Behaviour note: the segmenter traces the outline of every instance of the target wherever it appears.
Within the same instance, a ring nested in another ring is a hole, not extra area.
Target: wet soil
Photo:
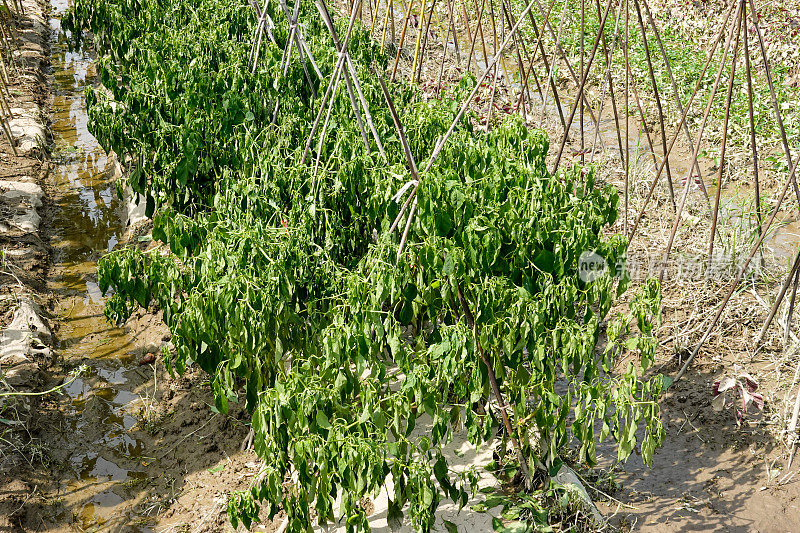
[[[212,413],[208,384],[199,372],[191,371],[176,380],[167,375],[156,353],[168,344],[169,336],[156,313],[141,311],[122,328],[109,323],[103,315],[104,298],[97,283],[97,260],[131,237],[148,233],[147,228],[127,228],[126,207],[117,194],[117,171],[113,158],[105,154],[89,131],[83,91],[95,82],[92,53],[85,51],[69,52],[58,19],[69,4],[53,1],[50,21],[52,74],[50,81],[51,100],[52,162],[50,175],[43,179],[49,201],[43,223],[50,245],[50,268],[41,275],[42,291],[49,295],[49,312],[56,339],[56,365],[51,368],[51,383],[64,381],[66,372],[83,365],[84,373],[63,388],[63,394],[47,396],[40,402],[36,419],[32,421],[31,436],[41,452],[40,462],[18,470],[15,478],[4,483],[1,491],[14,506],[14,510],[0,509],[9,514],[8,531],[154,531],[159,523],[176,531],[221,531],[229,528],[224,511],[229,491],[245,488],[257,471],[253,453],[238,451],[247,433],[243,413],[234,409],[227,415]]]
[[[602,512],[611,518],[611,523],[624,531],[665,532],[708,531],[755,532],[800,531],[800,481],[792,474],[797,469],[787,469],[787,450],[775,440],[771,430],[769,413],[761,415],[753,410],[740,427],[733,409],[717,412],[711,406],[711,383],[723,372],[720,367],[696,372],[677,384],[662,403],[664,427],[667,434],[663,447],[656,452],[652,469],[644,465],[640,457],[634,455],[625,466],[614,468],[605,483],[612,479],[618,490],[611,492],[614,501],[590,490]]]

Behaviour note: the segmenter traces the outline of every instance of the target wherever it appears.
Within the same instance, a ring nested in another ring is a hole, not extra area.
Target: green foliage
[[[123,323],[136,307],[158,303],[176,348],[164,360],[179,373],[194,362],[210,374],[217,409],[225,413],[230,401],[244,401],[252,415],[255,449],[266,465],[252,489],[232,495],[228,509],[233,523],[247,526],[285,510],[292,532],[308,529],[313,513],[321,523],[344,516],[349,530],[369,528],[361,500],[392,483],[388,520],[397,524],[407,512],[417,530],[430,531],[443,496],[464,505],[477,480],[474,472],[452,472],[440,449],[461,426],[475,445],[496,433],[496,404],[490,401],[489,363],[507,403],[526,455],[544,469],[555,465],[563,448],[577,441],[582,462],[595,463],[596,425],[619,442],[620,460],[638,448],[648,462],[663,437],[657,402],[661,379],[642,380],[656,347],[651,327],[658,314],[658,286],[651,283],[633,302],[630,315],[606,319],[619,287],[609,273],[587,284],[577,275],[578,256],[593,249],[612,264],[626,252],[625,238],[602,236],[617,215],[618,196],[611,188],[595,188],[593,174],[574,169],[554,177],[545,168],[548,140],[513,117],[489,134],[474,132],[467,116],[417,188],[417,208],[400,261],[396,261],[400,236],[387,232],[406,198],[392,197],[411,177],[372,67],[384,68],[386,60],[360,29],[355,31],[350,50],[389,160],[383,161],[375,146],[365,147],[344,90],[335,98],[329,133],[322,145],[320,174],[315,178],[312,160],[299,160],[317,107],[296,57],[284,78],[279,64],[288,27],[281,11],[270,7],[278,46],[265,40],[256,70],[251,74],[247,56],[257,20],[245,3],[231,0],[78,0],[67,21],[78,42],[81,30],[91,30],[102,53],[101,78],[111,97],[95,90],[91,101],[92,132],[132,166],[128,184],[149,198],[155,211],[153,239],[161,244],[145,252],[132,247],[110,253],[100,261],[100,289],[114,291],[107,302],[108,317]],[[426,161],[436,140],[456,117],[456,106],[474,81],[468,78],[441,101],[421,102],[407,86],[390,89],[417,161]],[[300,15],[305,35],[322,72],[331,75],[336,54],[309,2]],[[609,331],[605,352],[597,349],[605,323]],[[315,79],[318,96],[329,80]],[[274,125],[271,116],[279,98],[281,109]],[[643,421],[647,430],[639,442],[636,431]]]

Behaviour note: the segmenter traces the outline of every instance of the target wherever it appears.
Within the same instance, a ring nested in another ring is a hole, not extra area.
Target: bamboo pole
[[[725,28],[737,4],[735,0],[731,5],[724,21],[715,39],[691,96],[685,107],[678,125],[675,132],[672,137],[666,154],[663,155],[665,159],[669,157],[680,132],[680,128],[685,124],[688,113],[696,96],[699,92],[704,77],[719,44],[725,34]],[[629,240],[633,239],[640,222],[651,198],[652,194],[664,168],[664,161],[662,161],[645,198],[645,201],[636,219],[633,227],[629,236]],[[626,110],[626,136],[627,134],[627,108]]]
[[[485,64],[488,64],[488,56],[484,34],[482,26],[482,11],[478,9],[478,5],[477,0],[475,1],[476,12],[479,12],[479,14],[476,25],[476,31],[479,35],[481,40],[481,48]],[[485,5],[485,0],[483,0],[481,6]],[[477,35],[476,38],[477,41]]]
[[[684,111],[674,74],[667,56],[665,48],[661,39],[658,27],[651,13],[647,0],[642,0],[644,8],[648,18],[649,24],[652,28],[664,63],[668,74],[673,92],[675,96],[678,112],[682,114]],[[693,146],[693,140],[687,123],[684,122],[683,127],[689,146]],[[695,170],[701,181],[703,180],[699,163],[695,161]],[[706,187],[702,187],[703,192],[707,195]]]
[[[680,205],[675,216],[675,220],[672,227],[662,259],[662,264],[659,274],[659,282],[663,282],[666,264],[671,250],[678,227],[680,226],[681,218],[691,184],[691,168],[697,158],[699,153],[708,119],[721,79],[734,31],[738,26],[740,18],[742,14],[741,3],[737,2],[737,6],[735,22],[726,40],[726,43],[721,62],[711,91],[698,134],[698,138],[693,151],[692,158],[692,164],[687,172],[682,196]]]
[[[543,26],[546,26],[555,42],[556,50],[560,55],[572,79],[579,87],[582,85],[571,64],[565,52],[560,44],[560,36],[557,38],[551,24],[549,22],[547,17],[544,17]],[[579,94],[576,101],[576,105],[579,99],[583,99],[584,102],[589,111],[589,114],[593,124],[597,125],[598,121],[583,91],[579,89]],[[543,9],[539,0],[535,0],[541,15],[545,15]],[[571,124],[565,126],[565,131],[568,131]],[[604,144],[601,138],[601,147],[605,149]],[[533,21],[532,13],[528,12],[528,13]],[[544,115],[544,101],[543,103],[543,117]],[[561,17],[562,23],[565,17]],[[555,60],[552,65],[555,66]]]
[[[321,8],[320,12],[325,22],[337,48],[340,54],[344,55],[347,71],[343,74],[346,86],[353,110],[356,116],[357,122],[367,149],[369,150],[369,140],[366,133],[359,108],[359,101],[363,108],[366,121],[369,127],[380,153],[384,160],[388,162],[388,160],[379,137],[372,121],[370,111],[364,96],[354,67],[348,51],[340,41],[326,6],[323,0],[318,0],[317,5]],[[353,90],[354,85],[358,96],[358,102]]]
[[[318,112],[306,143],[301,161],[305,161],[309,151],[313,138],[313,136],[320,121],[329,98],[334,99],[330,96],[335,86],[338,88],[338,82],[344,60],[344,55],[340,53],[330,81],[324,95]],[[347,49],[355,20],[355,9],[351,8],[351,13],[349,22],[343,45],[344,48]],[[354,0],[354,2],[360,3],[362,0]]]
[[[745,19],[744,44],[744,50],[748,95],[748,110],[750,135],[751,153],[753,164],[755,191],[756,215],[757,225],[760,230],[762,220],[759,177],[758,159],[758,155],[755,130],[753,97],[753,84],[751,68],[751,63],[747,23]]]
[[[417,35],[410,80],[414,81],[417,69],[417,64],[420,59],[419,55],[420,53],[421,42],[423,34],[423,28],[425,20],[425,12],[427,0],[422,0],[420,8],[420,13],[417,24]]]
[[[640,7],[638,0],[634,0],[634,5],[636,10],[639,27],[642,36],[643,46],[649,74],[652,86],[658,114],[663,151],[667,153],[667,138],[664,120],[664,114],[660,96],[649,49],[646,31]],[[669,162],[669,158],[665,158],[666,170],[666,176],[670,198],[673,208],[675,212],[675,198],[671,171]]]
[[[580,64],[579,66],[582,80],[588,73],[588,67],[584,66],[585,52],[584,48],[585,42],[585,0],[581,0],[580,29]],[[580,146],[580,156],[581,166],[585,165],[584,152],[585,137],[584,132],[584,104],[583,99],[578,99],[580,107],[579,114]],[[600,35],[604,35],[604,21],[600,28]],[[599,128],[599,121],[597,127]]]
[[[418,69],[416,72],[416,82],[420,84],[423,60],[425,55],[425,51],[427,46],[428,36],[430,28],[431,21],[435,8],[436,4],[436,0],[432,0],[431,8],[430,9],[424,31],[421,48],[421,58],[419,62]]]
[[[740,16],[739,23],[736,34],[736,40],[732,60],[730,78],[727,94],[720,152],[720,161],[717,176],[717,183],[712,214],[711,233],[709,242],[708,257],[708,265],[710,269],[713,262],[713,257],[714,243],[719,210],[720,199],[723,182],[728,131],[730,113],[733,90],[735,83],[736,66],[738,58],[738,54],[743,17]]]
[[[426,172],[433,164],[469,105],[490,70],[497,61],[505,48],[510,41],[510,36],[516,32],[521,22],[533,7],[537,0],[530,0],[527,6],[506,38],[480,78],[479,77],[469,96],[463,101],[459,111],[445,134],[437,142],[425,169]]]
[[[766,320],[763,324],[755,343],[758,347],[760,345],[780,306],[786,293],[794,278],[800,264],[800,250],[798,250],[792,265],[786,278],[780,289]]]
[[[781,112],[779,108],[774,87],[770,65],[765,46],[764,41],[759,25],[757,10],[755,5],[754,0],[748,0],[751,7],[751,15],[754,27],[757,35],[769,90],[774,114],[779,130],[787,162],[787,168],[793,167],[791,154]],[[792,184],[799,207],[800,207],[800,190],[795,177]],[[747,10],[745,5],[744,7],[745,19],[747,19]],[[746,0],[741,0],[743,4]]]
[[[602,114],[604,110],[604,105],[606,89],[606,85],[608,86],[612,108],[616,129],[616,133],[620,155],[623,165],[625,165],[619,119],[613,82],[613,78],[611,71],[614,54],[616,50],[617,37],[622,11],[622,2],[620,2],[618,9],[614,27],[613,36],[615,37],[609,53],[607,41],[604,33],[602,40],[603,51],[606,62],[606,78],[602,93],[600,107],[598,111],[598,123],[595,129],[595,135],[592,144],[591,155],[589,163],[593,162],[597,141],[600,134],[600,130],[599,126],[602,121]],[[596,0],[596,7],[598,19],[601,15],[602,10],[599,0]]]
[[[469,21],[466,9],[466,0],[462,0],[461,5],[463,18],[468,40],[470,43],[470,50],[474,49],[474,42],[469,25]],[[466,70],[469,70],[470,64],[474,58],[473,57],[472,53],[466,58]],[[476,62],[476,70],[478,70],[477,60]]]
[[[727,293],[718,307],[717,311],[712,319],[703,335],[673,381],[676,382],[680,380],[699,351],[710,336],[717,324],[726,306],[737,287],[743,277],[750,262],[760,247],[767,233],[767,231],[772,225],[777,215],[788,190],[789,186],[796,178],[797,163],[800,162],[800,157],[792,167],[785,183],[772,210],[770,217],[762,226],[761,231],[747,258],[741,267],[737,270],[737,274],[734,280],[730,285]]]
[[[791,329],[791,320],[795,305],[798,283],[800,280],[800,269],[796,269],[791,293],[789,306],[784,324],[784,332],[783,343],[784,347],[788,346]]]
[[[578,108],[578,103],[583,101],[582,99],[587,79],[587,75],[595,56],[605,25],[606,20],[612,4],[610,1],[606,8],[600,24],[600,28],[594,42],[593,48],[591,53],[585,70],[582,75],[581,81],[578,88],[578,94],[571,111],[569,120],[567,122],[567,132],[571,126],[576,112]],[[567,140],[567,135],[563,136],[551,174],[555,174],[560,162]]]
[[[414,3],[414,0],[410,0],[410,2],[407,10],[403,28],[401,32],[399,44],[397,50],[396,56],[390,79],[391,82],[393,82],[395,77],[404,42],[406,33],[408,26]]]
[[[566,123],[564,116],[557,89],[553,79],[557,58],[557,52],[554,48],[552,59],[549,66],[543,46],[542,39],[544,33],[544,29],[548,26],[548,19],[556,0],[553,0],[542,24],[541,33],[537,31],[535,19],[531,13],[531,18],[534,29],[539,35],[537,42],[542,54],[544,63],[548,73],[547,75],[549,84],[542,99],[541,117],[540,122],[544,122],[545,117],[546,105],[548,97],[548,88],[552,88],[557,111],[564,131],[564,135],[568,134]],[[562,16],[559,25],[558,35],[554,37],[556,45],[560,42],[564,21],[566,17]],[[564,0],[563,12],[566,8],[568,0]],[[534,56],[531,63],[531,69],[533,66]]]

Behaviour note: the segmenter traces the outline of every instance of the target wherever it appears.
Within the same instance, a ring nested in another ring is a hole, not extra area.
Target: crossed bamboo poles
[[[624,145],[612,70],[615,54],[619,48],[624,58],[624,116],[627,137],[631,92],[640,124],[648,122],[630,63],[630,24],[635,23],[642,41],[650,84],[648,88],[654,97],[662,153],[659,161],[649,130],[644,127],[656,171],[629,235],[632,240],[636,235],[657,185],[665,177],[674,211],[674,222],[662,258],[659,277],[662,282],[691,187],[697,179],[700,189],[708,197],[698,159],[717,93],[721,92],[722,79],[728,71],[719,165],[714,179],[715,186],[707,260],[711,263],[718,233],[720,195],[725,179],[730,114],[738,64],[744,62],[748,101],[749,141],[752,157],[758,240],[741,266],[727,296],[677,377],[681,378],[696,354],[710,337],[725,307],[759,249],[783,202],[783,198],[773,206],[771,216],[763,213],[754,108],[753,59],[748,28],[754,28],[763,71],[770,93],[772,112],[780,134],[789,172],[787,178],[800,205],[800,191],[795,180],[792,156],[775,92],[768,58],[754,0],[732,0],[708,54],[701,75],[687,102],[681,102],[676,82],[659,30],[647,0],[621,0],[613,17],[614,36],[617,35],[624,12],[624,39],[615,39],[609,46],[606,31],[613,3],[610,2],[603,9],[599,0],[594,3],[600,28],[587,47],[581,38],[580,51],[590,50],[586,62],[581,52],[581,65],[577,74],[551,23],[551,15],[556,0],[552,0],[546,9],[539,0],[532,0],[515,21],[505,0],[488,0],[494,38],[494,57],[487,54],[482,18],[485,15],[487,0],[473,1],[478,17],[471,30],[467,11],[469,0],[463,0],[460,11],[470,45],[469,53],[461,60],[467,66],[478,63],[477,55],[473,53],[479,38],[485,62],[482,73],[448,131],[437,143],[423,173],[429,169],[487,78],[493,78],[488,114],[492,114],[498,66],[507,60],[506,50],[517,60],[518,72],[521,76],[515,110],[525,115],[535,102],[528,89],[531,76],[541,97],[543,108],[551,91],[556,101],[563,101],[551,74],[559,59],[578,88],[566,120],[559,104],[559,117],[564,128],[551,173],[556,174],[577,115],[581,122],[587,109],[595,130],[590,134],[593,148],[600,136],[600,123],[606,99],[602,99],[596,118],[584,93],[598,50],[606,65],[600,77],[603,80],[602,94],[609,93],[617,135],[617,143],[625,174],[625,226],[628,224],[628,190],[630,180],[630,152]],[[418,17],[413,12],[414,0],[409,1],[390,79],[395,76],[409,22],[414,15],[418,28],[424,20],[425,30],[417,32],[411,75],[419,82],[427,35],[434,19],[435,0],[426,14],[426,0],[422,0]],[[712,90],[707,98],[701,124],[695,138],[690,131],[687,117],[701,94],[702,81],[725,38]],[[666,123],[668,123],[653,65],[658,59],[665,68],[670,81],[669,92],[681,117],[673,133],[668,134]],[[670,160],[679,137],[684,137],[691,148],[689,169],[683,178],[683,189],[679,197],[675,195]],[[419,177],[413,179],[416,182],[392,226],[393,231],[408,210],[406,222],[402,227],[398,259],[404,246],[417,201],[414,198]],[[790,283],[800,269],[796,260],[757,340],[761,341],[791,284],[790,301],[795,302],[797,283]],[[523,39],[518,37],[519,23],[528,16],[534,33],[534,44],[528,52]],[[447,13],[451,18],[444,23],[445,30],[440,35],[454,35],[458,10],[447,0]],[[534,66],[538,52],[548,73],[547,83],[539,82]],[[543,43],[546,33],[552,38],[552,56],[548,62]],[[503,43],[498,46],[496,17],[510,28],[502,31]],[[379,21],[378,10],[382,0],[369,4],[372,22]],[[447,44],[443,42],[442,57],[438,69],[440,80],[447,59]],[[581,37],[585,36],[585,0],[581,0]],[[580,126],[581,157],[584,155],[584,126]],[[661,58],[655,58],[650,54],[653,39]],[[495,15],[494,3],[500,1],[502,16]],[[533,14],[535,7],[543,22],[539,26]],[[558,32],[561,36],[565,17],[562,16]],[[391,21],[387,8],[384,20]]]
[[[512,13],[507,0],[465,0],[443,0],[442,13],[436,10],[437,0],[419,0],[399,1],[402,12],[398,18],[396,0],[367,0],[366,11],[361,0],[351,1],[347,31],[343,40],[339,39],[325,0],[315,2],[339,54],[305,147],[303,161],[309,156],[315,136],[319,132],[315,153],[314,184],[334,100],[343,77],[365,147],[386,157],[381,141],[373,124],[347,46],[357,17],[385,47],[388,41],[394,58],[390,73],[373,73],[378,77],[404,151],[411,179],[400,188],[393,199],[403,203],[388,232],[400,232],[396,261],[401,258],[416,211],[416,190],[486,81],[492,80],[485,124],[489,128],[499,83],[504,83],[513,112],[519,113],[531,124],[539,113],[544,117],[549,100],[554,100],[562,130],[551,174],[557,174],[577,119],[581,162],[594,157],[608,95],[616,129],[617,148],[624,173],[624,230],[630,239],[635,238],[661,177],[667,182],[674,218],[658,276],[662,282],[692,185],[696,179],[711,208],[711,231],[708,244],[708,260],[712,262],[718,226],[721,190],[725,181],[730,115],[737,71],[743,63],[747,88],[749,136],[756,201],[757,238],[700,339],[674,379],[681,379],[716,327],[726,307],[760,248],[785,200],[790,184],[800,207],[800,192],[795,175],[798,160],[793,160],[778,103],[754,0],[731,0],[688,101],[683,102],[656,22],[647,0],[619,0],[602,5],[600,0],[580,0],[579,61],[562,44],[568,1],[564,0],[557,31],[553,21],[556,1],[530,0],[521,14]],[[475,68],[480,75],[446,133],[438,139],[430,157],[421,170],[413,159],[383,77],[395,80],[407,35],[416,31],[410,78],[420,83],[424,63],[439,60],[432,70],[437,75],[436,92],[440,90],[450,47],[457,67],[464,70]],[[753,57],[750,28],[754,28],[761,64],[770,94],[770,103],[789,171],[782,189],[769,214],[762,212],[759,158],[754,111],[754,79],[757,60]],[[642,205],[629,229],[629,184],[632,164],[628,137],[631,116],[645,132],[655,171]],[[714,177],[715,195],[709,199],[698,160],[706,135],[710,116],[718,93],[724,96],[724,113],[719,165]],[[783,338],[788,338],[790,320],[800,279],[800,255],[799,251],[758,337],[760,344],[786,294],[791,299]],[[713,86],[706,100],[701,122],[695,136],[690,130],[688,118],[695,103],[702,99],[702,83],[723,41]],[[683,137],[691,148],[690,163],[683,179],[683,190],[676,194],[670,160],[678,139]],[[284,56],[287,66],[294,48],[304,51],[319,78],[323,79],[304,41],[297,19],[297,2],[292,16],[280,0],[291,29]],[[632,32],[640,37],[647,68],[647,80],[637,80],[631,66]],[[661,154],[656,154],[656,143],[646,125],[649,114],[642,104],[641,90],[648,91],[655,106]],[[527,468],[498,387],[495,393],[505,426],[527,475]],[[263,9],[251,0],[260,20],[252,54],[255,64],[261,40],[270,27]],[[593,76],[600,80],[602,97],[596,111],[586,95],[587,82]],[[558,68],[576,88],[566,114],[562,103],[569,100],[555,77]],[[664,95],[681,116],[670,134]],[[615,56],[622,55],[624,85],[615,87]],[[657,66],[665,67],[670,82],[667,88],[660,87],[655,73]],[[425,57],[437,35],[441,43],[441,57]],[[596,33],[590,34],[586,29],[587,11],[600,22]],[[458,28],[462,24],[468,43],[459,43]],[[489,355],[480,353],[493,379]],[[547,79],[540,79],[537,69],[543,68]],[[516,65],[515,76],[509,75],[509,65]],[[492,31],[483,26],[487,14]],[[469,11],[473,9],[478,18],[470,20]],[[313,84],[306,68],[306,78],[313,91]],[[464,307],[464,316],[470,316],[468,307]],[[524,25],[529,34],[519,32]]]

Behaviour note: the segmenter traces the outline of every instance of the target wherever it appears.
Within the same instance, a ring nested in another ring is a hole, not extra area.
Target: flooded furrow
[[[48,288],[56,300],[57,351],[66,368],[84,364],[89,368],[65,389],[66,394],[60,402],[63,419],[60,430],[61,442],[50,443],[58,449],[66,472],[51,497],[60,504],[52,517],[56,530],[62,526],[65,531],[149,531],[147,525],[131,513],[138,500],[135,487],[147,479],[147,434],[137,428],[137,414],[147,393],[144,386],[153,376],[137,365],[136,339],[124,330],[109,323],[103,315],[103,298],[97,282],[97,260],[119,243],[125,228],[124,204],[117,197],[114,164],[88,130],[88,119],[84,94],[86,87],[94,83],[96,74],[91,53],[84,51],[70,52],[60,25],[60,17],[68,8],[68,1],[52,2],[51,27],[53,169],[50,184],[54,204],[51,225],[52,260]]]

